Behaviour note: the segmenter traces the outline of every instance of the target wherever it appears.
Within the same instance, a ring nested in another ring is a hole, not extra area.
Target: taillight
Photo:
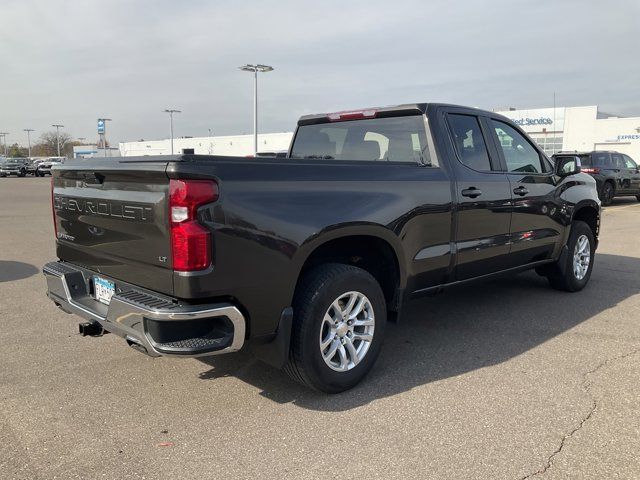
[[[596,167],[581,167],[581,172],[592,174],[596,174],[600,173],[600,168]]]
[[[53,222],[55,238],[57,239],[58,237],[57,232],[56,215],[55,211],[54,192],[54,178],[52,174],[50,185],[51,185],[50,190],[51,188],[51,203]]]
[[[201,270],[209,267],[212,261],[210,235],[209,231],[197,222],[197,210],[199,206],[216,201],[219,195],[217,182],[205,180],[178,180],[170,179],[169,210],[171,229],[171,240],[173,269],[180,271],[190,271]]]
[[[369,109],[370,110],[348,111],[338,112],[327,114],[327,118],[332,122],[354,120],[371,118],[375,118],[377,112],[373,109]]]

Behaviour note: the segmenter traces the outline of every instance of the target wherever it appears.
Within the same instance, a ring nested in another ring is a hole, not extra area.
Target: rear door
[[[168,218],[168,196],[169,180],[166,174],[166,161],[143,161],[133,162],[120,159],[101,159],[95,161],[91,169],[79,163],[62,165],[54,172],[53,185],[53,200],[57,233],[57,254],[60,259],[89,269],[113,279],[121,280],[167,294],[173,294],[173,285]]]
[[[472,110],[456,108],[446,108],[444,112],[450,137],[451,155],[451,165],[456,177],[455,186],[458,203],[457,207],[454,240],[457,252],[456,271],[456,280],[462,280],[502,270],[508,267],[509,245],[509,232],[511,216],[511,197],[509,183],[504,172],[500,171],[500,166],[495,150],[488,141],[487,133],[476,113]]]
[[[555,246],[565,228],[556,220],[560,218],[560,198],[557,194],[552,167],[543,154],[528,137],[509,123],[497,118],[487,118],[492,134],[492,139],[498,150],[501,161],[510,183],[513,208],[510,231],[511,237],[510,258],[511,266],[514,267],[541,260],[551,258]]]

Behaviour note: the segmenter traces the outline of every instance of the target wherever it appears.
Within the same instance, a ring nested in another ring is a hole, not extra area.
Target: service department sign
[[[104,120],[100,119],[99,119],[97,123],[97,130],[98,134],[104,134],[105,130],[105,124]]]
[[[496,112],[509,118],[524,130],[529,133],[541,132],[545,130],[549,132],[562,132],[564,128],[565,108],[561,107],[558,108],[552,108],[504,111]]]

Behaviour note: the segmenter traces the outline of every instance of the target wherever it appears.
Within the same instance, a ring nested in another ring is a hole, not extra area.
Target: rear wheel
[[[383,293],[377,281],[366,271],[353,266],[333,263],[317,267],[304,276],[294,298],[294,320],[289,363],[285,367],[285,371],[295,380],[309,387],[329,393],[337,393],[351,388],[361,381],[373,366],[382,345],[386,320],[386,305]]]
[[[568,253],[564,259],[564,264],[559,264],[553,265],[547,277],[551,286],[556,289],[572,292],[575,292],[583,289],[589,281],[593,267],[595,248],[595,242],[592,230],[585,222],[579,221],[575,221],[572,225],[569,239],[567,243]]]
[[[26,170],[24,169],[22,169],[19,174],[20,177],[25,177],[26,175]]]
[[[605,182],[603,186],[600,198],[602,205],[607,206],[611,204],[613,199],[615,195],[615,190],[613,184],[610,182]]]
[[[637,202],[638,200],[640,203],[640,195],[636,195]]]

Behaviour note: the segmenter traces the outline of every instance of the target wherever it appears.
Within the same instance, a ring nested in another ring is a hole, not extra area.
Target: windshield
[[[298,128],[292,149],[291,158],[306,159],[411,162],[422,162],[430,165],[428,152],[424,119],[421,115],[348,121],[310,125],[303,125]]]

